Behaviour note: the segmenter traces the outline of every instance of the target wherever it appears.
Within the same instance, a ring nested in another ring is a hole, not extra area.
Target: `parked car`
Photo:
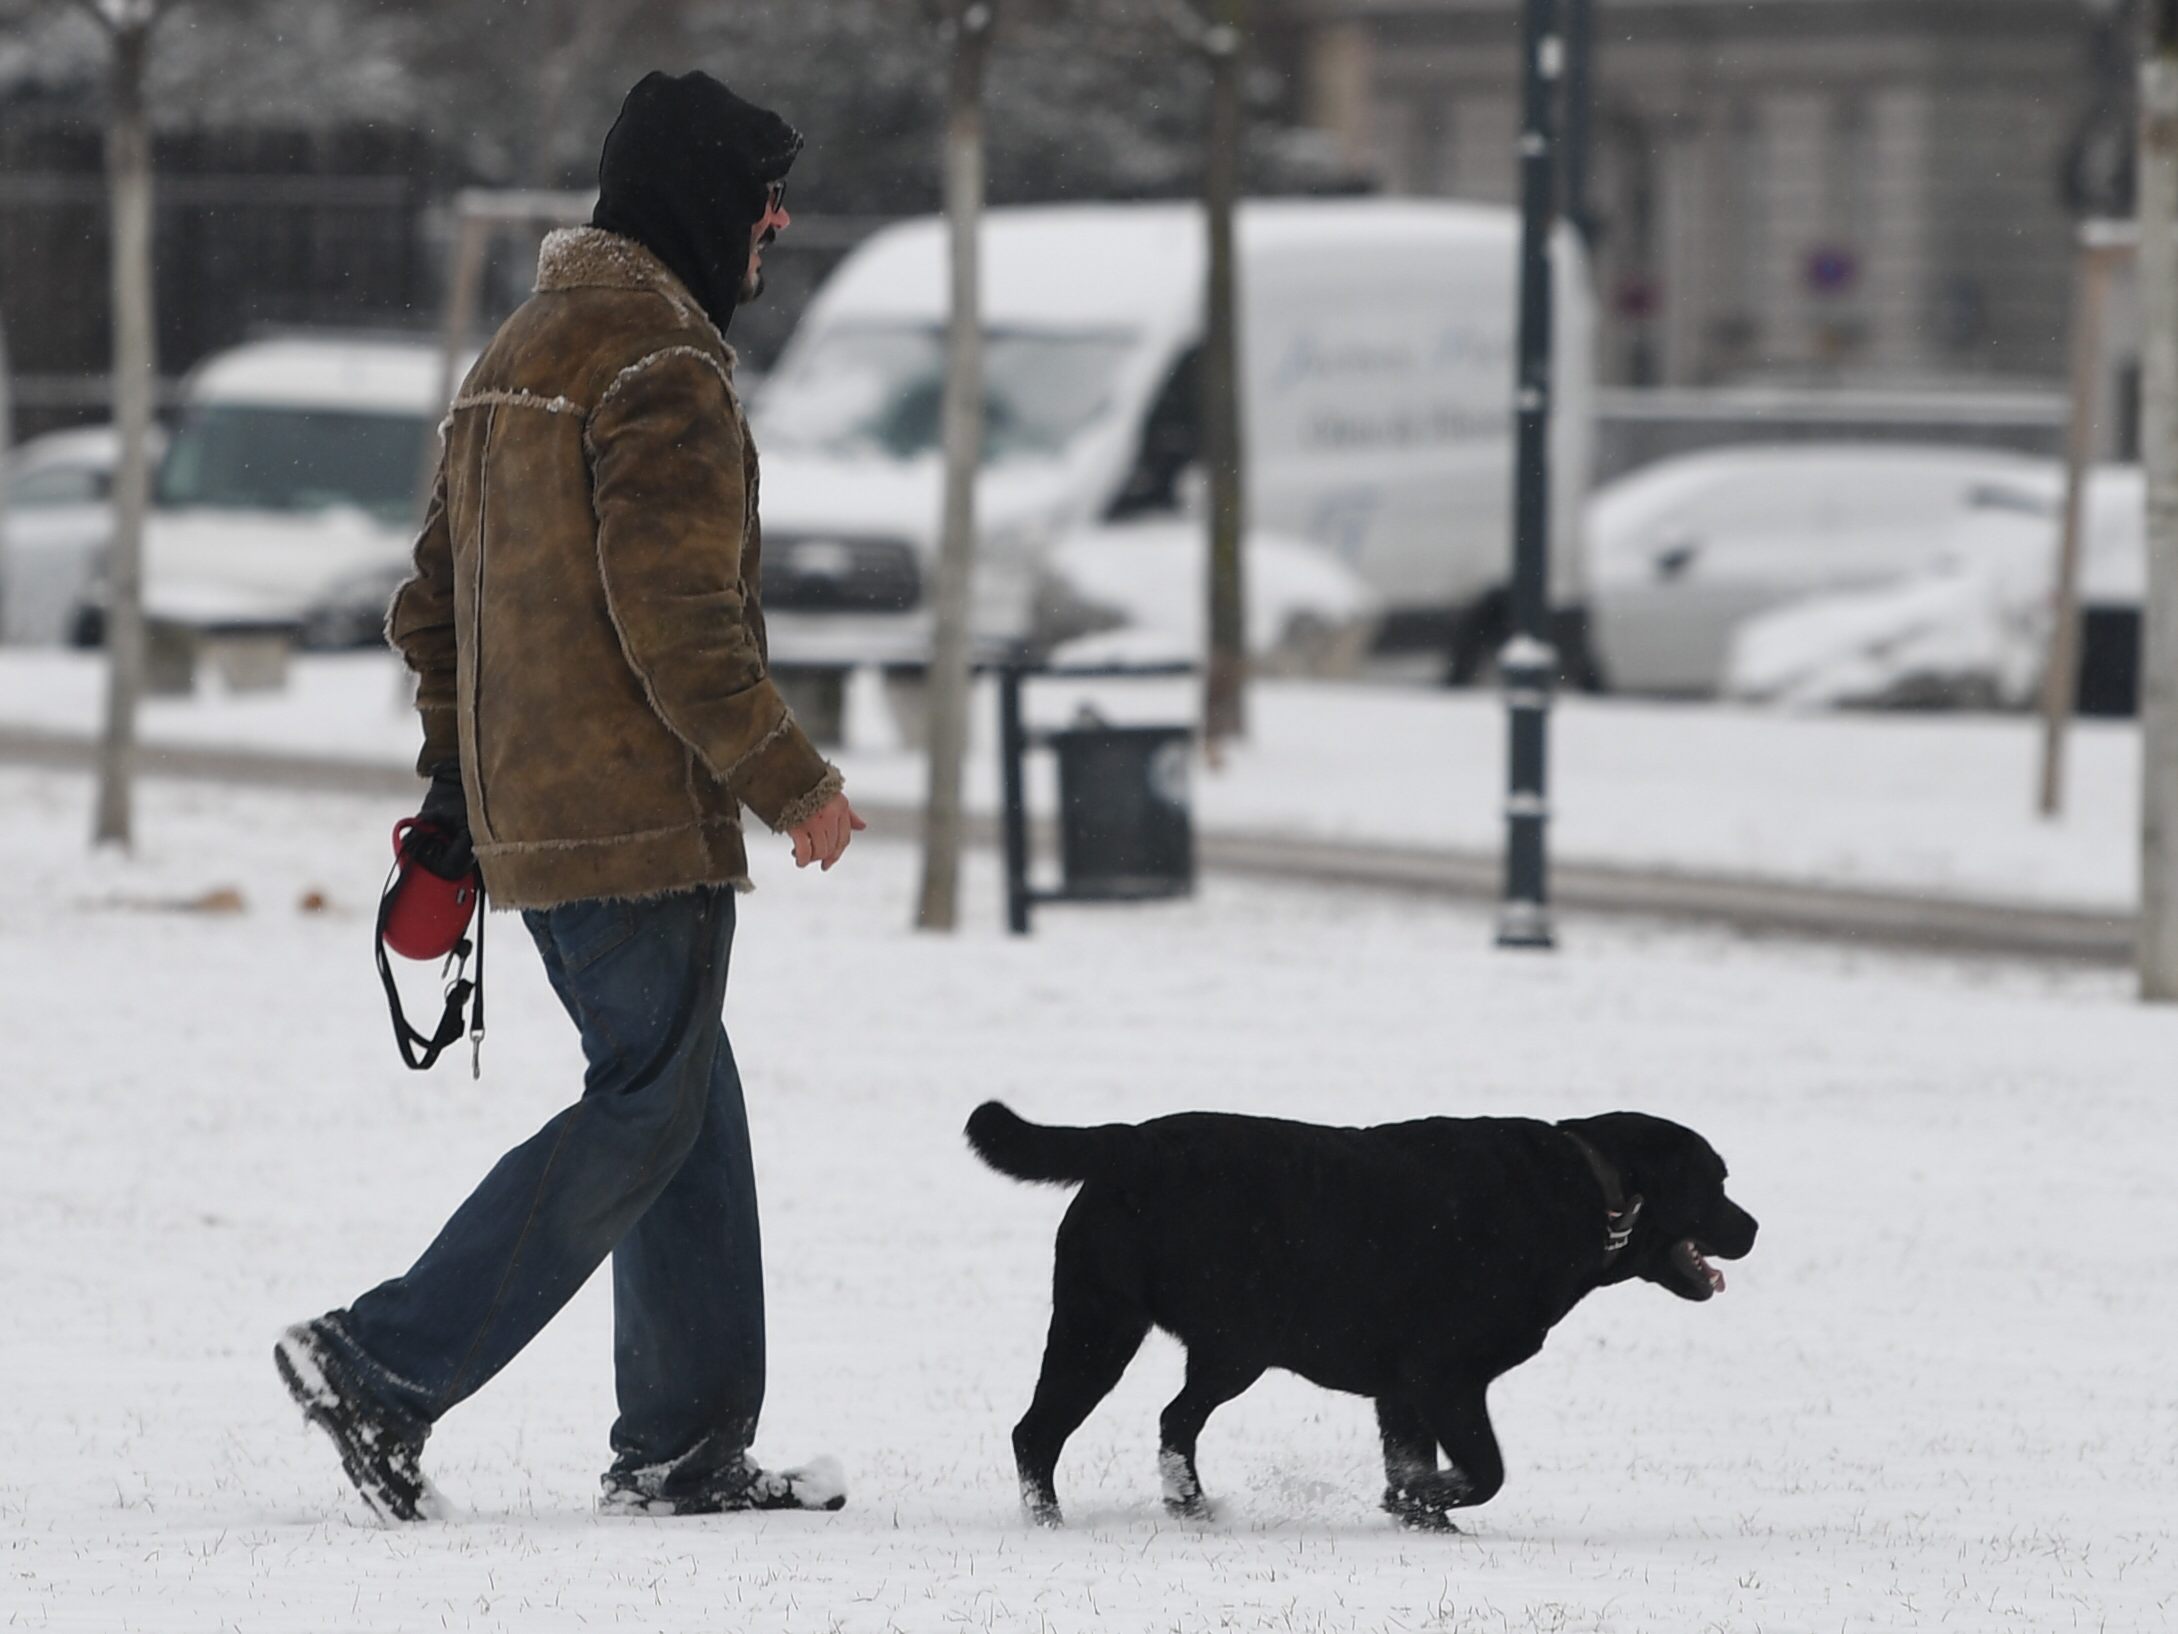
[[[76,608],[86,595],[111,532],[111,489],[119,452],[118,437],[109,426],[59,431],[26,441],[8,455],[0,513],[0,642],[57,646],[66,642]],[[150,446],[154,460],[163,446],[163,434],[154,429]]]
[[[1039,594],[1039,618],[1056,636],[1076,628],[1083,633],[1063,643],[1056,656],[1077,663],[1203,661],[1207,631],[1207,580],[1202,563],[1200,522],[1179,519],[1145,518],[1087,528],[1056,545]],[[1355,674],[1371,645],[1380,617],[1375,593],[1349,567],[1318,546],[1251,529],[1245,551],[1247,650],[1258,673],[1344,678]]]
[[[159,468],[144,543],[144,604],[148,616],[194,625],[237,624],[286,630],[305,646],[346,646],[378,643],[390,594],[406,572],[426,453],[443,408],[440,352],[428,342],[328,335],[259,341],[210,357],[185,382],[181,415]],[[103,623],[104,585],[95,583],[77,608],[76,633],[84,641],[98,640]]]
[[[1962,447],[1835,443],[1736,446],[1659,462],[1598,489],[1585,516],[1590,628],[1602,678],[1614,690],[1705,695],[1717,691],[1734,628],[1759,613],[1806,598],[1871,589],[1933,569],[1960,551],[1974,549],[1976,517],[2046,517],[2055,467],[2029,456]]]
[[[1504,208],[1417,200],[1249,201],[1237,221],[1249,519],[1267,534],[1313,543],[1350,567],[1384,608],[1388,630],[1446,643],[1456,630],[1465,668],[1480,667],[1503,639],[1510,554],[1517,216]],[[1205,232],[1200,209],[1175,203],[992,210],[981,242],[988,401],[973,628],[981,644],[1041,650],[1065,634],[1038,623],[1038,589],[1063,542],[1099,525],[1177,516],[1199,476]],[[814,300],[752,410],[765,459],[766,612],[781,651],[911,663],[926,653],[942,473],[939,453],[949,252],[941,222],[923,218],[876,233],[840,266]],[[1558,342],[1553,507],[1559,539],[1574,540],[1591,460],[1593,306],[1577,238],[1564,236],[1556,261]],[[1565,548],[1553,593],[1577,644],[1580,552]],[[1174,551],[1196,552],[1197,533],[1171,529]]]
[[[2003,489],[1951,524],[1945,545],[1925,568],[1880,586],[1789,603],[1739,624],[1732,638],[1721,690],[1735,699],[1802,705],[2020,707],[2036,698],[2046,669],[2063,492],[2063,473],[2053,465]],[[2085,493],[2079,588],[2081,619],[2078,706],[2084,714],[2127,714],[2136,706],[2140,611],[2146,573],[2145,480],[2139,466],[2114,466],[2091,471]]]

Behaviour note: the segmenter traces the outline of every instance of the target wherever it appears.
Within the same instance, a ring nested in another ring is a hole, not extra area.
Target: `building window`
[[[1806,247],[1803,278],[1811,297],[1818,363],[1846,363],[1863,351],[1868,339],[1865,237],[1875,206],[1873,181],[1876,158],[1872,116],[1866,96],[1854,91],[1831,100],[1823,152],[1823,197],[1817,241]]]
[[[1755,101],[1735,99],[1725,120],[1719,212],[1711,233],[1720,275],[1710,333],[1713,366],[1729,372],[1757,363],[1765,345],[1764,314],[1773,310],[1774,170],[1770,133]]]

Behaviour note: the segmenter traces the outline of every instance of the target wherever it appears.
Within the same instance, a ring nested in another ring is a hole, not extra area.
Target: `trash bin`
[[[1166,726],[1115,726],[1093,720],[1049,734],[1045,740],[1057,756],[1060,802],[1059,831],[1065,897],[1077,900],[1123,900],[1188,895],[1194,887],[1195,861],[1188,777],[1192,729]]]
[[[147,616],[144,620],[143,688],[145,695],[155,697],[188,697],[195,692],[200,633],[192,626],[175,620]]]
[[[821,748],[836,748],[844,744],[846,687],[849,671],[845,666],[834,664],[785,664],[770,665],[769,673],[793,716],[813,743]]]

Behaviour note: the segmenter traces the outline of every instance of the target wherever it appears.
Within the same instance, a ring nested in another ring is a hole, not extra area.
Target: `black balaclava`
[[[599,195],[591,225],[635,240],[654,254],[683,282],[721,332],[728,326],[746,276],[752,231],[764,215],[767,186],[784,178],[803,142],[799,133],[778,115],[749,103],[700,70],[676,77],[653,71],[633,87],[604,143],[599,168]]]

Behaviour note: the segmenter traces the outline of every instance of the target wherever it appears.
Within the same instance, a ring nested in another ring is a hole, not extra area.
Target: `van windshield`
[[[413,514],[425,441],[431,430],[427,417],[233,404],[199,404],[187,413],[157,474],[156,503],[167,508],[208,507],[255,511],[308,512],[349,505],[390,523],[405,523]]]
[[[759,406],[765,443],[837,454],[877,454],[905,462],[940,450],[945,338],[942,326],[845,326],[821,335],[802,348],[789,368],[766,382]],[[1125,334],[994,330],[985,335],[985,464],[1057,455],[1106,407],[1119,365],[1134,345]]]

